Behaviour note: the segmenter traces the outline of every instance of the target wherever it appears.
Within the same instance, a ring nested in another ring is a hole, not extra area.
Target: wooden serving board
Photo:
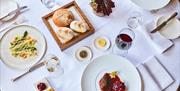
[[[94,28],[88,19],[79,7],[75,1],[73,1],[64,6],[58,9],[67,9],[71,11],[72,11],[73,14],[75,18],[75,20],[80,20],[85,22],[88,26],[88,31],[84,32],[86,33],[79,34],[79,35],[75,37],[71,40],[66,43],[62,44],[64,43],[61,43],[61,42],[57,34],[56,35],[56,30],[57,32],[58,28],[54,23],[52,20],[52,17],[56,10],[42,17],[43,21],[53,36],[59,46],[61,50],[62,51],[68,48],[74,44],[77,43],[83,39],[89,36],[94,33]]]

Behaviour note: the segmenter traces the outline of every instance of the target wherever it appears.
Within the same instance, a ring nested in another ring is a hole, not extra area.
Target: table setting
[[[127,0],[123,1],[117,0],[27,0],[0,0],[0,91],[179,91],[180,83],[180,1],[178,0]]]

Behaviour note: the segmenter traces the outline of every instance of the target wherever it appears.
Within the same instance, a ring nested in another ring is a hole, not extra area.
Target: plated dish
[[[24,69],[28,68],[32,66],[40,60],[43,56],[46,50],[46,42],[44,37],[40,31],[34,27],[26,25],[20,25],[12,28],[5,33],[0,42],[0,54],[2,61],[10,67],[18,69]]]
[[[171,0],[131,0],[131,1],[140,7],[147,10],[154,10],[162,8],[168,4]]]
[[[46,78],[45,78],[41,80],[37,82],[36,82],[34,86],[35,86],[36,91],[55,91],[50,84]]]
[[[127,84],[125,84],[125,83],[121,76],[120,77],[120,72],[116,71],[110,71],[108,72],[104,71],[106,72],[101,72],[97,78],[96,83],[96,87],[97,91],[127,91],[128,87],[127,89]]]
[[[54,38],[58,44],[62,51],[85,38],[94,33],[94,29],[93,27],[87,18],[76,3],[75,1],[72,2],[54,11],[43,17],[43,20],[46,25],[50,31]]]
[[[112,8],[115,8],[115,3],[111,0],[91,0],[90,5],[92,8],[94,13],[98,16],[109,16],[112,12]]]
[[[21,58],[25,59],[32,56],[36,56],[37,54],[37,50],[36,46],[37,40],[32,38],[33,37],[29,36],[28,32],[26,30],[22,36],[16,35],[18,36],[14,36],[16,37],[10,42],[10,46],[9,48],[12,56]]]
[[[169,39],[175,39],[179,37],[180,35],[180,21],[176,18],[174,18],[168,22],[167,25],[162,28],[159,32],[160,34]],[[157,22],[157,26],[161,24],[161,23],[169,18],[169,16],[163,16],[159,18]]]
[[[10,12],[18,8],[18,5],[16,1],[14,0],[0,0],[0,17],[1,19],[4,15],[5,16]],[[14,14],[12,15],[7,17],[3,19],[3,21],[7,21],[13,18],[13,16],[14,18],[16,14]]]
[[[104,91],[102,90],[101,89],[100,82],[104,75],[109,74],[111,74],[115,76],[115,79],[117,75],[120,80],[117,81],[119,82],[121,81],[122,86],[124,82],[125,90],[132,91],[141,91],[141,79],[137,70],[128,60],[120,56],[114,55],[105,55],[98,58],[97,58],[90,63],[86,68],[83,73],[81,80],[81,85],[82,91]],[[118,74],[113,72],[119,72]],[[106,91],[108,91],[107,89]]]

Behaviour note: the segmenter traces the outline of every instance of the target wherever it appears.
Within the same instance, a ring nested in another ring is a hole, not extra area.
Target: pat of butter
[[[106,43],[106,40],[102,38],[101,37],[98,41],[98,45],[101,47],[105,47]]]

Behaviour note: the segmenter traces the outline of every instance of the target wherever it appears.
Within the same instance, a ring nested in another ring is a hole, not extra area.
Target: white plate
[[[110,48],[111,44],[110,40],[105,36],[101,36],[96,38],[95,39],[93,43],[94,47],[99,50],[104,51],[108,50]],[[97,40],[99,39],[102,38],[106,40],[106,44],[105,47],[102,48],[98,46]]]
[[[179,37],[180,35],[180,21],[176,18],[175,18],[171,20],[167,23],[167,25],[162,28],[159,32],[160,32],[160,34],[169,39],[175,39]],[[163,21],[168,20],[166,19],[170,17],[168,16],[162,16],[164,17],[160,17],[157,22],[157,25],[160,25]]]
[[[170,1],[171,0],[130,0],[140,7],[147,10],[154,10],[162,8],[167,5]]]
[[[6,64],[10,67],[17,69],[22,69],[20,70],[26,69],[32,66],[38,62],[44,55],[46,51],[46,42],[44,37],[41,32],[37,29],[31,26],[25,25],[20,25],[15,27],[14,27],[9,30],[5,33],[0,41],[0,56],[3,62]],[[37,40],[36,49],[37,47],[37,56],[34,57],[30,57],[25,59],[21,59],[17,57],[12,56],[10,52],[9,45],[10,47],[10,42],[12,41],[15,36],[19,35],[23,35],[23,34],[26,30],[30,36]]]
[[[8,13],[18,8],[18,5],[16,1],[14,0],[0,0],[0,18],[7,15]],[[14,14],[12,15],[7,17],[2,20],[6,21],[14,17],[16,14]]]
[[[127,85],[128,89],[128,91],[141,91],[141,79],[138,73],[138,72],[134,66],[126,59],[120,56],[114,55],[104,55],[106,56],[102,56],[98,58],[97,58],[87,66],[82,76],[81,83],[81,85],[82,91],[99,91],[95,88],[97,87],[97,82],[96,80],[98,76],[101,72],[108,71],[106,72],[113,71],[119,71],[122,78],[122,80],[124,80]],[[123,75],[121,75],[122,73]]]

